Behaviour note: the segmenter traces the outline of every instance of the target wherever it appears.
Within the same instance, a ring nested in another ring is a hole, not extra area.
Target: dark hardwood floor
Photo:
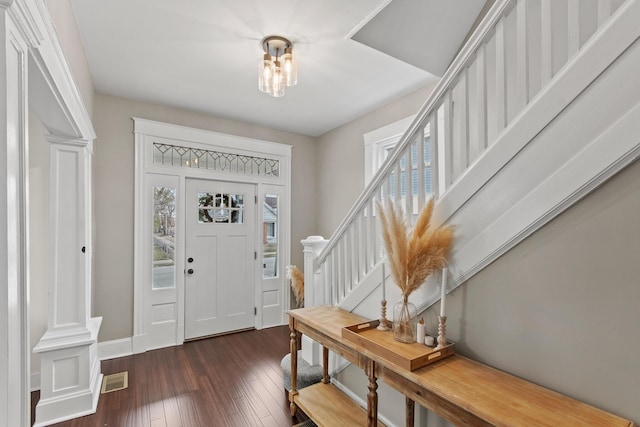
[[[289,413],[280,364],[282,357],[289,352],[289,330],[287,325],[263,330],[243,332],[185,343],[181,346],[151,351],[146,353],[101,362],[104,375],[125,371],[129,371],[129,385],[127,389],[100,395],[97,413],[54,425],[58,427],[119,427],[232,426],[271,427],[290,426],[300,420],[292,420]],[[32,393],[32,409],[37,402],[38,394]]]

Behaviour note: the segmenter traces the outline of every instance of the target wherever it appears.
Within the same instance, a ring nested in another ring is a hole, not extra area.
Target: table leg
[[[368,425],[370,427],[376,427],[377,425],[378,402],[377,389],[378,388],[376,375],[375,372],[375,362],[372,360],[368,360],[367,365],[367,375],[369,379],[367,401]]]
[[[327,385],[330,381],[330,380],[328,372],[328,362],[329,352],[328,348],[323,346],[323,375],[322,382]]]
[[[298,393],[297,390],[297,336],[298,334],[295,328],[295,323],[294,319],[290,317],[289,325],[290,327],[290,350],[291,372],[291,390],[289,394],[290,410],[291,416],[294,417],[296,410],[296,406],[294,402],[294,396]]]
[[[406,427],[413,427],[414,425],[415,402],[411,399],[407,397],[406,398]]]

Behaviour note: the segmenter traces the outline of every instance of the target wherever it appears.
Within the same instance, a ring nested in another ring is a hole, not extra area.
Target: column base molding
[[[41,354],[41,397],[36,409],[36,421],[34,426],[45,426],[96,412],[102,381],[97,339],[102,317],[88,319],[87,326],[89,337],[83,332],[75,334],[45,334],[33,351]]]

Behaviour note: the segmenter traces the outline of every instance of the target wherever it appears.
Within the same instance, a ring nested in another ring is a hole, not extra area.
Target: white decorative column
[[[322,250],[329,242],[321,236],[309,236],[308,238],[301,241],[303,246],[304,260],[304,278],[305,282],[304,297],[305,307],[308,307],[325,304],[324,298],[323,283],[321,275],[316,271],[314,266],[315,260]],[[321,363],[320,345],[303,334],[302,341],[302,349],[301,353],[304,360],[312,365],[317,365]]]
[[[47,330],[33,350],[41,355],[41,395],[36,410],[36,426],[43,426],[95,412],[99,396],[102,377],[97,351],[97,338],[102,318],[91,318],[91,283],[90,279],[91,241],[91,215],[90,206],[92,142],[49,136],[50,148],[50,264],[48,314]]]

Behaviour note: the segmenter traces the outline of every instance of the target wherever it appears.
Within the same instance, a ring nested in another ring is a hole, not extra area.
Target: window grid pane
[[[233,224],[244,224],[244,195],[221,193],[212,194],[207,192],[198,192],[198,223],[211,223],[222,224],[226,223]]]

